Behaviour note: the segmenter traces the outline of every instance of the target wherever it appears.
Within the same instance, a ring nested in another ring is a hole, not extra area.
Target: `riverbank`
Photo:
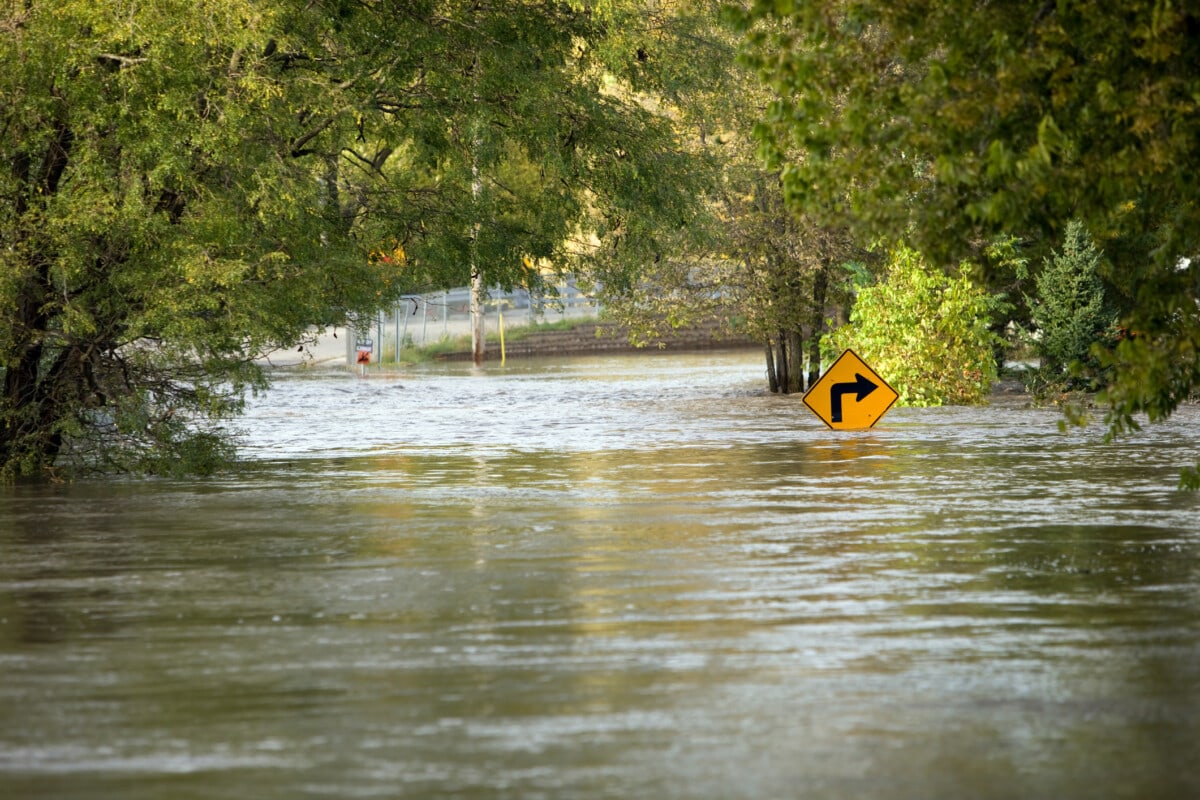
[[[502,358],[531,358],[561,355],[583,355],[603,353],[651,353],[660,351],[681,352],[762,347],[750,337],[729,335],[717,321],[681,327],[637,345],[630,342],[630,328],[617,322],[594,320],[585,320],[566,326],[551,326],[541,329],[537,326],[514,329],[502,346],[498,338],[489,337],[484,360],[497,360]],[[434,355],[435,360],[470,360],[473,356],[468,339],[463,347]]]
[[[683,352],[726,349],[750,349],[762,346],[746,336],[729,336],[718,322],[681,327],[638,346],[630,342],[628,326],[591,317],[573,321],[517,326],[506,331],[503,350],[498,332],[488,334],[485,361],[496,361],[502,358],[530,358],[607,353],[628,353]],[[354,367],[355,351],[354,332],[334,326],[316,335],[313,341],[295,349],[279,350],[265,358],[262,363],[273,368]],[[473,356],[469,334],[460,334],[402,348],[399,359],[395,358],[394,344],[389,343],[372,353],[372,363],[378,366],[413,364],[423,361],[469,361]]]

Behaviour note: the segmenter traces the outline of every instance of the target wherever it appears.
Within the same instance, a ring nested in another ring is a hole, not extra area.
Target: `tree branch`
[[[314,129],[291,142],[291,156],[297,158],[318,153],[318,150],[305,149],[306,145],[330,127],[334,123],[334,118],[328,117]]]
[[[101,53],[96,56],[99,61],[112,67],[118,69],[124,68],[148,62],[148,58],[144,57],[126,56],[118,54],[108,53]]]

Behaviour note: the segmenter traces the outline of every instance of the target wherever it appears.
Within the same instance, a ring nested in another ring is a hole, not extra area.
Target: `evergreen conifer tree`
[[[1115,314],[1106,302],[1105,289],[1099,274],[1102,256],[1082,223],[1076,219],[1068,225],[1062,249],[1046,260],[1044,269],[1036,278],[1037,296],[1030,300],[1031,316],[1039,334],[1035,348],[1041,359],[1044,376],[1052,378],[1067,378],[1069,383],[1078,383],[1084,372],[1094,372],[1099,363],[1091,353],[1092,346],[1099,342],[1111,344],[1116,325]]]

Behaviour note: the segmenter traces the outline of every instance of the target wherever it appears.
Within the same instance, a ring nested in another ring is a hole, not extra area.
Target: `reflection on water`
[[[474,371],[454,365],[365,380],[342,375],[290,378],[254,402],[242,426],[247,462],[237,474],[214,480],[95,483],[0,489],[0,796],[88,798],[503,797],[523,798],[1200,797],[1200,499],[1173,491],[1178,467],[1194,459],[1200,416],[1192,408],[1135,439],[1105,446],[1096,431],[1059,434],[1056,414],[1011,404],[981,409],[895,409],[871,432],[831,433],[795,399],[765,395],[757,356],[740,354],[580,360]]]

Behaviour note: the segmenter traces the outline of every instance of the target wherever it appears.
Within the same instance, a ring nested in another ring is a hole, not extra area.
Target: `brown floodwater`
[[[343,372],[286,372],[239,422],[245,460],[234,473],[210,479],[122,481],[0,487],[0,797],[25,798],[939,798],[1180,798],[1200,795],[1200,495],[1176,492],[1178,470],[1199,457],[1200,412],[1185,407],[1170,422],[1108,445],[1097,428],[1061,433],[1057,413],[1010,400],[979,408],[893,409],[872,431],[831,432],[795,398],[769,396],[756,352],[510,362],[508,366],[434,365],[367,379]]]

